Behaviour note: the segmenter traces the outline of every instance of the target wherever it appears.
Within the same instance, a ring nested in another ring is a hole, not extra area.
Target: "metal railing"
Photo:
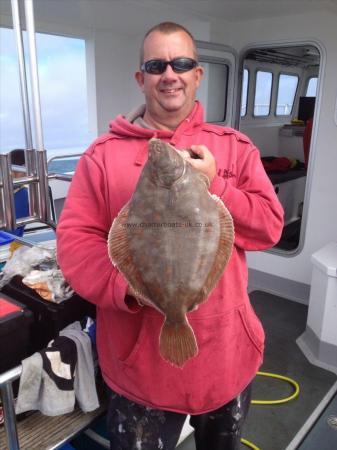
[[[29,48],[29,57],[30,75],[36,143],[37,149],[33,151],[33,143],[28,91],[21,21],[21,5],[18,0],[11,0],[13,27],[15,35],[19,69],[21,97],[26,146],[25,150],[26,178],[16,180],[16,184],[20,186],[25,184],[29,184],[29,217],[23,219],[20,223],[25,224],[40,220],[55,228],[55,224],[51,221],[48,194],[48,188],[46,154],[43,144],[42,126],[36,50],[33,0],[24,0],[25,19]],[[17,224],[15,217],[14,188],[12,180],[9,154],[1,154],[0,159],[1,170],[0,187],[0,228],[14,229]]]
[[[18,450],[20,449],[17,430],[16,416],[15,414],[14,399],[12,386],[12,382],[16,380],[21,376],[22,370],[22,366],[20,365],[16,367],[7,371],[0,375],[0,389],[3,408],[4,416],[4,423],[7,443],[8,449],[13,450]]]
[[[12,230],[18,226],[38,222],[44,223],[55,229],[57,224],[51,214],[49,190],[49,179],[56,179],[66,181],[71,181],[71,175],[59,174],[48,174],[48,167],[47,154],[44,147],[41,114],[38,69],[36,53],[35,30],[33,4],[33,0],[11,0],[13,24],[15,35],[19,69],[23,119],[25,135],[25,164],[23,177],[13,179],[11,166],[10,153],[0,154],[0,229]],[[32,113],[35,119],[31,121],[27,83],[27,73],[25,63],[21,21],[22,13],[22,4],[24,4],[25,22],[27,31],[29,54],[30,81],[32,96]],[[16,220],[14,189],[25,185],[28,189],[29,203],[29,215]],[[33,148],[32,124],[34,122],[36,149]],[[63,158],[75,155],[64,155]],[[62,158],[59,156],[50,159]]]
[[[40,209],[35,207],[42,203],[44,209],[48,209],[53,205],[50,205],[51,200],[49,196],[49,180],[56,180],[72,182],[72,174],[60,173],[48,173],[48,167],[51,162],[58,159],[77,158],[81,156],[81,153],[71,153],[54,156],[48,159],[46,163],[46,172],[41,175],[27,175],[28,170],[27,166],[12,166],[10,163],[10,153],[5,154],[0,154],[0,229],[5,229],[10,230],[23,225],[35,222],[40,222],[45,223],[55,229],[56,225],[55,218],[50,216],[46,219],[40,212]],[[29,204],[30,216],[21,218],[15,218],[15,204],[14,197],[16,188],[26,186],[29,190]],[[22,172],[22,176],[15,178],[12,177],[12,170],[18,172]],[[45,185],[47,190],[47,197],[40,194]],[[41,153],[34,150],[30,151],[38,157]],[[33,171],[37,170],[36,166],[33,164]],[[33,186],[33,189],[28,187]],[[41,184],[43,185],[41,190]]]

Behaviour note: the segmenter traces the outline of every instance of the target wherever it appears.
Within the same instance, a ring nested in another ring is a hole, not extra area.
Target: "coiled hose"
[[[257,372],[257,375],[279,379],[288,383],[291,384],[295,391],[289,396],[284,398],[273,400],[251,400],[251,404],[265,405],[269,405],[282,404],[293,400],[298,396],[300,391],[298,383],[292,379],[288,377],[272,373],[264,372]],[[261,449],[251,442],[247,440],[242,438],[241,443],[250,448],[254,450],[259,450]]]

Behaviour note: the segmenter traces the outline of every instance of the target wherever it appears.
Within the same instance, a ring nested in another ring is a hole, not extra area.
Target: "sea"
[[[72,172],[74,172],[80,156],[72,157],[73,154],[81,154],[85,151],[87,147],[71,147],[73,148],[53,149],[47,151],[47,158],[50,162],[48,164],[48,173],[58,173],[62,174]],[[67,155],[67,157],[62,158],[61,155]]]
[[[62,174],[66,173],[73,172],[75,171],[78,160],[78,158],[74,158],[70,159],[66,159],[62,160],[63,159],[55,160],[51,161],[48,165],[48,172],[51,173],[58,173]]]

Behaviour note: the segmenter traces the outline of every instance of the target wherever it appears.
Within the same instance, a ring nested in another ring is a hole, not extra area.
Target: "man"
[[[250,384],[262,361],[264,335],[262,327],[251,307],[247,293],[247,270],[244,251],[267,249],[279,240],[283,224],[283,212],[261,164],[259,153],[248,138],[235,130],[204,123],[202,105],[194,100],[204,70],[198,65],[195,43],[191,35],[185,28],[173,23],[163,23],[151,29],[146,35],[142,46],[140,70],[136,74],[136,79],[145,96],[145,105],[127,116],[119,116],[110,124],[110,132],[95,141],[79,162],[57,230],[59,263],[68,281],[79,294],[97,305],[97,344],[102,374],[110,390],[109,423],[112,449],[174,449],[187,414],[191,414],[191,424],[195,429],[196,450],[238,449],[242,424],[247,413],[250,400]],[[164,361],[158,352],[158,335],[164,317],[153,308],[139,305],[122,274],[111,265],[108,257],[106,240],[112,221],[132,195],[146,158],[148,141],[153,137],[161,138],[178,148],[190,163],[208,177],[211,183],[210,192],[219,196],[232,214],[235,230],[235,244],[230,261],[220,281],[206,302],[187,315],[198,339],[199,353],[180,370]]]

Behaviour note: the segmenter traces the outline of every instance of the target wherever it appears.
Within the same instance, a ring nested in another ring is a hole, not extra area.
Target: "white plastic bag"
[[[71,297],[73,291],[66,282],[61,271],[57,266],[55,249],[48,249],[36,246],[32,247],[28,247],[22,246],[15,251],[4,267],[0,283],[0,289],[10,281],[13,277],[18,275],[22,277],[22,282],[29,287],[35,290],[40,296],[46,300],[59,303]]]

